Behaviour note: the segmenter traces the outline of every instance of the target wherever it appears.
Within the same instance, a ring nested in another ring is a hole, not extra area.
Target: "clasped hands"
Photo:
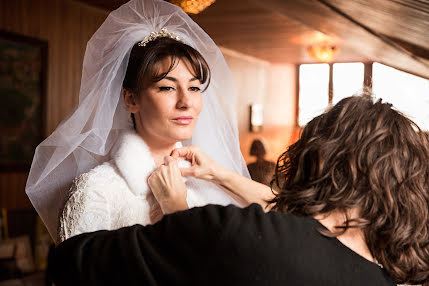
[[[151,189],[154,196],[158,202],[164,215],[179,211],[188,209],[187,200],[186,202],[187,194],[186,187],[181,177],[189,176],[210,181],[214,180],[216,167],[217,169],[221,166],[212,160],[196,146],[189,146],[173,150],[170,156],[166,156],[164,159],[164,163],[155,170],[148,178],[148,184]],[[185,159],[191,163],[191,167],[187,168],[179,168],[178,163],[178,159]]]

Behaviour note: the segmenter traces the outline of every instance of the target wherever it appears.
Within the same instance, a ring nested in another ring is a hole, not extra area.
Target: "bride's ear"
[[[127,108],[130,113],[137,113],[139,110],[139,105],[137,99],[137,97],[135,93],[127,89],[123,89],[123,91],[124,101]]]

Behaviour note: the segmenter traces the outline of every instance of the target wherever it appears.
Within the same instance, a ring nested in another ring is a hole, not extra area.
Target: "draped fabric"
[[[232,75],[221,52],[209,36],[185,13],[178,7],[161,0],[131,0],[110,14],[88,42],[84,59],[78,106],[57,128],[50,136],[39,145],[36,149],[26,187],[26,192],[53,238],[57,237],[57,225],[60,209],[67,195],[69,187],[73,179],[109,159],[109,153],[121,130],[131,129],[132,125],[121,94],[122,86],[131,49],[135,43],[140,41],[154,31],[159,31],[164,27],[200,52],[209,64],[212,74],[210,86],[203,94],[203,108],[192,137],[184,145],[196,144],[205,152],[224,166],[244,176],[249,176],[239,148],[238,134],[235,107],[235,90]]]

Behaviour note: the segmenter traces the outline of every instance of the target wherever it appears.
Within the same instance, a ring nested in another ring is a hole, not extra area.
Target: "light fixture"
[[[250,116],[249,127],[249,131],[254,132],[258,132],[262,130],[263,124],[263,105],[261,104],[254,103],[249,106],[250,108]]]
[[[199,13],[215,2],[215,0],[170,0],[170,2],[182,8],[186,13],[191,14],[197,14]]]
[[[311,57],[315,60],[319,62],[332,62],[335,57],[338,51],[338,47],[333,44],[326,42],[322,42],[320,43],[316,43],[312,45],[307,48],[307,51]]]

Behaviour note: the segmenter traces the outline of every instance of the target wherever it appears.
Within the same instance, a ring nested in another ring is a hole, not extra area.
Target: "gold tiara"
[[[154,40],[158,38],[159,37],[166,37],[174,39],[178,41],[182,41],[181,40],[178,36],[175,36],[172,32],[168,32],[168,30],[164,27],[158,32],[151,32],[150,35],[145,37],[142,41],[138,43],[138,46],[142,46],[145,47],[149,42]]]

